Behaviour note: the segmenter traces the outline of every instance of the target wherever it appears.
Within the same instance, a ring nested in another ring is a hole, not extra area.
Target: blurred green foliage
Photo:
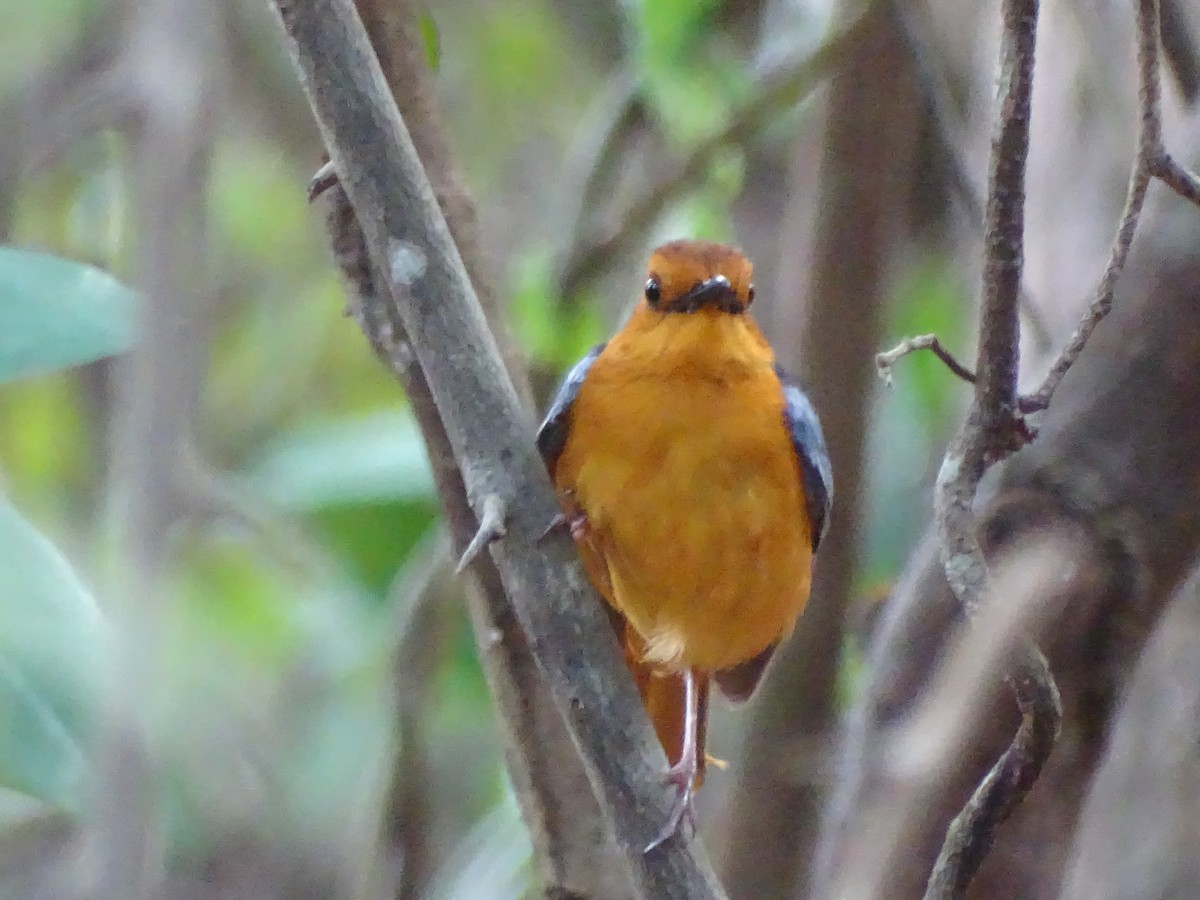
[[[84,765],[101,695],[101,658],[106,637],[98,606],[54,546],[25,521],[12,506],[0,500],[0,672],[0,786],[53,803],[78,809]]]

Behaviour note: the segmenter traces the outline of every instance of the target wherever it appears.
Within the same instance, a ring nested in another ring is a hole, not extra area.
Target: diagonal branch
[[[963,425],[947,452],[937,479],[935,506],[941,558],[949,585],[968,616],[974,617],[990,580],[975,530],[974,503],[981,478],[987,468],[1028,442],[1032,437],[1017,411],[1019,323],[1018,310],[1024,247],[1025,174],[1029,145],[1038,0],[1004,0],[997,123],[992,144],[985,240],[982,307],[974,399]],[[1023,718],[1015,738],[950,827],[926,889],[925,899],[961,898],[990,848],[996,830],[1032,787],[1052,749],[1061,722],[1061,705],[1054,681],[1039,650],[1025,640],[1007,676]]]
[[[592,233],[578,232],[583,237],[567,250],[558,280],[558,296],[570,296],[602,274],[609,261],[631,251],[671,204],[705,176],[716,157],[727,148],[740,146],[774,120],[780,110],[792,106],[815,89],[840,66],[852,47],[862,39],[865,16],[859,16],[855,22],[834,34],[813,53],[768,75],[749,100],[732,115],[724,127],[692,148],[681,162],[611,221],[618,226]]]
[[[1123,212],[1114,237],[1108,261],[1091,303],[1073,334],[1039,387],[1019,401],[1022,412],[1034,412],[1046,409],[1063,378],[1078,358],[1095,328],[1111,311],[1117,283],[1124,268],[1136,231],[1151,178],[1156,177],[1183,197],[1200,205],[1200,179],[1176,161],[1164,147],[1162,134],[1161,87],[1159,68],[1159,0],[1137,0],[1137,64],[1139,80],[1139,106],[1140,120],[1135,158],[1133,163]]]
[[[1151,162],[1151,173],[1178,194],[1193,203],[1200,205],[1200,176],[1188,169],[1176,160],[1171,154],[1164,150],[1160,150],[1159,155]]]
[[[543,542],[540,537],[559,507],[532,441],[530,422],[504,369],[438,205],[350,0],[274,0],[295,63],[341,183],[354,206],[376,269],[390,279],[379,301],[401,321],[430,388],[476,515],[488,494],[501,496],[509,513],[506,537],[490,549],[513,609],[579,751],[606,823],[615,837],[626,870],[639,897],[720,897],[720,890],[698,845],[682,834],[645,857],[640,850],[657,831],[669,806],[667,788],[660,776],[666,761],[640,704],[600,602],[590,588],[570,542],[559,535]]]
[[[1188,106],[1194,105],[1200,96],[1200,50],[1190,27],[1190,23],[1180,0],[1161,0],[1161,40],[1166,61],[1174,76],[1181,95]]]
[[[547,894],[595,896],[618,900],[629,896],[629,881],[609,864],[616,852],[607,838],[582,765],[509,604],[491,555],[476,556],[464,593],[481,666],[498,714],[503,758],[531,840],[535,873]],[[503,320],[479,246],[474,204],[459,174],[437,106],[414,0],[355,0],[357,8],[392,93],[404,118],[490,326],[520,392],[526,378],[522,362]],[[428,383],[414,359],[403,324],[379,297],[388,279],[371,265],[363,231],[335,175],[327,191],[327,231],[348,292],[348,306],[376,352],[400,382],[423,437],[455,553],[464,554],[478,526]],[[405,883],[411,888],[411,868],[405,867]]]
[[[1111,311],[1116,285],[1123,270],[1135,234],[1151,176],[1151,167],[1162,154],[1161,117],[1159,110],[1161,92],[1158,70],[1158,45],[1157,0],[1138,0],[1138,56],[1140,121],[1135,159],[1131,171],[1124,208],[1112,244],[1108,261],[1091,303],[1073,334],[1037,390],[1021,399],[1021,410],[1032,412],[1046,409],[1063,378],[1080,354],[1095,328]]]

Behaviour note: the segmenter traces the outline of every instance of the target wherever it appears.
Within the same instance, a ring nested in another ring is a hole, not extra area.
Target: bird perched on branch
[[[625,325],[608,343],[595,348],[568,373],[536,437],[591,580],[607,602],[635,682],[671,765],[667,776],[679,790],[667,821],[648,851],[674,834],[704,775],[704,749],[710,678],[733,701],[749,698],[780,641],[790,632],[809,595],[812,559],[826,530],[832,491],[830,464],[817,414],[798,384],[775,363],[773,351],[746,311],[754,298],[751,263],[735,249],[710,242],[680,240],[660,246],[651,256],[643,297]]]

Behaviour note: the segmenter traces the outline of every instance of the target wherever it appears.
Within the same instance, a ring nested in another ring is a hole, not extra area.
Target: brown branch
[[[1191,30],[1189,21],[1180,0],[1161,0],[1161,38],[1164,55],[1186,104],[1193,105],[1200,96],[1200,49]]]
[[[1159,68],[1159,0],[1137,0],[1137,51],[1140,122],[1135,159],[1132,167],[1125,205],[1110,252],[1109,259],[1091,304],[1065,347],[1038,389],[1020,400],[1020,409],[1025,412],[1046,410],[1063,378],[1077,359],[1095,328],[1110,313],[1117,283],[1124,268],[1136,231],[1150,180],[1155,176],[1181,196],[1200,206],[1200,178],[1180,164],[1164,147],[1162,134],[1161,91]]]
[[[557,296],[567,296],[576,293],[604,272],[609,262],[633,250],[670,204],[703,179],[718,154],[730,147],[741,146],[773,121],[780,111],[794,105],[810,93],[840,66],[852,47],[861,39],[863,16],[838,32],[813,53],[768,75],[746,103],[733,113],[724,127],[695,146],[672,172],[653,185],[628,208],[612,218],[615,227],[585,235],[568,251],[557,286]]]
[[[574,746],[508,602],[500,576],[489,554],[476,556],[467,592],[467,605],[486,682],[498,708],[505,761],[524,820],[531,833],[536,868],[547,891],[618,898],[628,896],[629,884],[609,863],[617,852],[602,830],[599,811]],[[381,296],[388,279],[376,271],[369,260],[365,237],[343,190],[330,190],[327,224],[334,252],[350,291],[350,308],[379,357],[399,377],[429,452],[437,491],[457,554],[464,554],[478,526],[426,377],[416,364],[402,322]],[[452,235],[461,248],[474,247],[475,210],[456,172],[436,106],[413,3],[358,0],[357,5],[391,90],[411,128],[414,143],[428,170]],[[503,326],[494,294],[478,295],[513,376],[524,382],[518,354]],[[463,257],[474,286],[486,287],[489,283],[477,253]]]
[[[531,438],[530,423],[508,378],[402,119],[394,105],[350,0],[275,0],[291,52],[342,185],[355,207],[375,269],[389,277],[379,305],[403,324],[440,415],[473,509],[490,493],[503,497],[510,515],[506,537],[490,551],[511,604],[577,746],[605,820],[621,851],[621,860],[639,896],[672,898],[721,896],[716,882],[696,843],[682,834],[646,856],[640,850],[660,826],[670,800],[661,776],[666,761],[640,704],[600,600],[590,587],[567,537],[540,538],[559,507]]]
[[[463,177],[455,164],[449,135],[438,109],[436,89],[428,68],[425,45],[419,25],[420,5],[413,0],[356,0],[356,6],[367,30],[389,87],[411,131],[414,143],[426,163],[427,174],[440,208],[447,220],[467,273],[471,280],[510,377],[522,401],[531,406],[532,399],[523,357],[509,333],[482,250],[476,209]]]
[[[892,370],[896,362],[903,357],[920,350],[930,350],[959,378],[971,384],[976,382],[975,374],[959,362],[941,343],[935,334],[927,334],[904,339],[891,350],[878,353],[875,358],[875,364],[879,375],[890,388],[892,384]]]
[[[566,266],[578,257],[591,234],[592,220],[612,193],[626,161],[631,139],[647,125],[646,107],[638,79],[630,72],[622,72],[615,76],[597,101],[598,109],[589,117],[597,120],[579,142],[581,159],[568,162],[566,177],[569,186],[563,191],[567,199],[561,213],[563,245],[555,250],[555,265]],[[578,299],[579,293],[558,291],[555,296],[562,311]],[[568,275],[564,269],[554,274],[554,283],[561,285]]]
[[[1151,163],[1151,173],[1178,194],[1193,203],[1200,205],[1200,177],[1182,165],[1169,153],[1161,149],[1159,153]]]
[[[943,460],[935,491],[935,512],[940,554],[948,583],[969,618],[976,615],[989,578],[975,529],[974,503],[984,471],[1032,439],[1016,410],[1019,333],[1018,307],[1024,249],[1025,174],[1029,145],[1038,0],[1004,0],[997,122],[991,150],[981,317],[975,395],[966,419]],[[994,834],[1037,779],[1056,738],[1062,717],[1057,689],[1039,651],[1027,641],[1009,676],[1023,720],[1007,751],[994,766],[950,828],[926,888],[925,899],[961,898],[991,845]]]
[[[964,807],[949,826],[946,840],[931,873],[925,894],[926,900],[964,897],[971,881],[993,844],[997,829],[1008,818],[1035,783],[1057,740],[1062,714],[1062,704],[1053,676],[1041,651],[1029,639],[1022,639],[1017,651],[1019,658],[1011,664],[1005,679],[1013,692],[1022,720],[1011,744],[980,783]]]
[[[919,890],[904,876],[923,865],[921,857],[938,851],[926,841],[931,810],[937,810],[946,791],[975,765],[972,745],[984,722],[996,722],[997,684],[1027,644],[1026,635],[1045,626],[1052,617],[1061,614],[1076,584],[1063,576],[1064,569],[1078,564],[1088,545],[1085,534],[1062,526],[1039,531],[1037,543],[1025,545],[1018,552],[989,558],[996,564],[990,583],[991,594],[971,629],[948,629],[940,619],[935,628],[946,640],[914,707],[904,716],[893,716],[886,731],[871,742],[890,781],[884,808],[856,823],[850,859],[839,859],[839,872],[825,874],[811,898],[913,896]],[[970,785],[980,806],[969,805],[962,815],[980,816],[982,828],[995,823],[995,814],[1007,811],[990,801],[1011,802],[1011,795],[980,790]],[[936,589],[922,575],[898,589],[906,596],[943,593],[944,575]],[[909,574],[933,575],[931,541],[915,557],[921,562]],[[1015,774],[1011,758],[995,768],[988,781]],[[1031,727],[1018,735],[1017,746],[1024,746],[1025,738],[1039,739],[1043,736]],[[969,848],[955,849],[985,853],[991,842],[981,841]],[[890,628],[890,608],[879,627]],[[936,870],[947,874],[952,867],[939,864]],[[894,675],[883,662],[885,679]]]
[[[433,823],[436,800],[430,794],[431,758],[425,732],[430,683],[444,644],[441,609],[448,598],[452,572],[448,537],[439,530],[416,549],[409,564],[400,570],[389,591],[390,604],[396,617],[393,674],[397,743],[384,812],[380,887],[397,900],[414,900],[422,896],[433,872]]]
[[[1161,130],[1157,0],[1139,0],[1137,9],[1138,27],[1137,54],[1139,78],[1139,98],[1140,120],[1135,158],[1132,166],[1124,208],[1111,248],[1107,264],[1092,301],[1072,336],[1050,369],[1040,387],[1020,400],[1021,409],[1029,413],[1046,409],[1063,378],[1079,356],[1095,328],[1111,311],[1115,289],[1126,262],[1134,238],[1155,162],[1163,156]]]
[[[799,877],[810,866],[827,802],[830,754],[841,719],[842,658],[836,649],[844,645],[863,552],[867,421],[875,388],[870,361],[880,338],[894,260],[906,237],[901,229],[919,153],[920,94],[908,58],[879,3],[867,9],[860,41],[851,47],[822,100],[819,165],[813,166],[815,134],[801,135],[792,151],[784,225],[779,231],[779,260],[771,294],[777,316],[772,336],[782,364],[799,374],[821,416],[839,494],[814,572],[809,601],[793,635],[781,646],[750,708],[744,749],[735,764],[736,780],[720,820],[721,874],[731,896],[742,898],[796,897]],[[853,0],[839,4],[842,16],[858,16],[864,7]],[[787,835],[787,840],[763,840],[764,834]]]
[[[170,532],[177,515],[175,484],[179,454],[197,411],[209,343],[201,324],[216,293],[208,276],[206,194],[213,116],[219,96],[216,74],[222,69],[219,17],[210,7],[173,0],[150,0],[133,5],[125,22],[124,48],[118,65],[128,73],[137,125],[130,130],[133,218],[137,223],[137,282],[143,297],[140,347],[119,365],[118,422],[111,466],[113,496],[119,497],[120,566],[109,600],[115,628],[108,706],[98,742],[86,851],[91,897],[100,900],[148,900],[161,895],[164,872],[164,828],[158,800],[159,764],[144,734],[143,715],[152,704],[150,688],[161,681],[159,649],[170,606]],[[158,73],[162,53],[171,58],[177,83],[165,90]]]
[[[1197,262],[1169,233],[1148,229],[1146,251],[1133,254],[1109,327],[1099,330],[1042,421],[1038,440],[1003,466],[995,498],[981,509],[978,527],[993,573],[993,589],[979,624],[966,629],[931,546],[915,553],[874,626],[863,690],[850,713],[822,855],[837,885],[876,863],[882,842],[874,838],[874,822],[899,815],[906,833],[870,891],[818,890],[810,897],[920,897],[951,821],[1020,724],[994,671],[985,688],[973,698],[961,697],[968,679],[941,666],[964,629],[969,641],[994,637],[997,606],[1007,610],[1021,591],[1005,582],[1008,561],[1027,572],[1030,552],[1047,546],[1047,535],[1062,533],[1071,541],[1065,557],[1054,563],[1049,602],[1041,586],[1029,595],[1037,613],[1018,623],[1017,633],[1036,634],[1061,688],[1070,753],[1055,752],[1017,814],[999,830],[993,850],[969,889],[974,897],[1036,897],[1041,886],[1060,884],[1071,827],[1101,755],[1107,751],[1110,716],[1126,700],[1125,687],[1146,635],[1177,580],[1193,565],[1200,536],[1200,483],[1190,478],[1200,441],[1200,369],[1186,362],[1200,335]],[[950,696],[969,711],[964,729],[946,738],[917,719],[945,675],[950,675]],[[927,749],[919,763],[898,771],[892,760],[909,732]],[[937,783],[928,791],[922,783],[926,773],[936,773]],[[913,790],[924,792],[916,803],[905,800]]]
[[[969,414],[947,453],[937,484],[936,515],[948,581],[969,614],[975,611],[987,575],[974,530],[973,505],[980,479],[988,466],[1011,453],[1025,441],[1015,408],[1018,360],[1017,295],[1023,258],[1024,194],[1025,165],[1028,152],[1033,59],[1038,0],[1005,0],[1003,8],[1004,30],[1001,51],[1001,79],[997,126],[992,144],[976,391]]]

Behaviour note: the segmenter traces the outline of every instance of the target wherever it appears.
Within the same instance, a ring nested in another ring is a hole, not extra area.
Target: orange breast
[[[791,629],[810,592],[811,543],[799,467],[783,422],[781,389],[768,361],[713,370],[682,365],[665,370],[624,357],[619,346],[600,356],[589,373],[573,408],[571,433],[555,471],[557,487],[572,490],[589,523],[594,546],[583,553],[597,587],[643,637],[647,660],[668,671],[694,667],[712,672],[748,660]]]

